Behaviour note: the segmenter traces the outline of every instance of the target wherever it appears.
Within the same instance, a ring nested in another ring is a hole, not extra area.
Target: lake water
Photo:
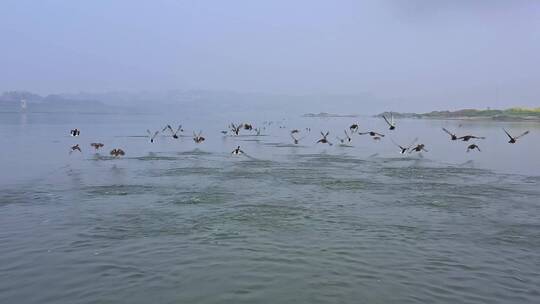
[[[0,303],[413,303],[540,303],[540,123],[527,123],[400,120],[396,131],[388,131],[382,120],[367,117],[330,119],[273,116],[259,113],[243,113],[203,115],[129,115],[0,113]],[[197,146],[191,138],[158,137],[152,145],[145,136],[147,127],[153,130],[182,121],[187,134],[202,129],[207,141]],[[223,137],[220,132],[232,121],[249,121],[260,127],[263,121],[275,121],[258,136]],[[338,146],[336,138],[353,122],[359,122],[361,130],[375,129],[387,134],[380,142],[354,134],[351,147]],[[487,137],[477,142],[483,152],[466,152],[466,143],[452,142],[440,127]],[[390,139],[405,145],[417,137],[429,153],[400,155]],[[311,127],[311,133],[297,146],[291,144],[289,129]],[[502,126],[516,134],[532,130],[515,145],[508,144]],[[315,144],[320,131],[328,130],[333,146]],[[108,158],[108,151],[117,147],[126,150],[126,156],[119,159]],[[106,148],[97,156],[88,143],[102,141]],[[68,154],[70,145],[80,143],[84,153]],[[247,155],[234,156],[229,153],[239,144]],[[71,128],[81,128],[81,137],[69,137]]]

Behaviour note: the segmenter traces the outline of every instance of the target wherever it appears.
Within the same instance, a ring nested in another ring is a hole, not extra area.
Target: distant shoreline
[[[392,115],[396,118],[430,119],[437,120],[457,120],[480,121],[501,121],[518,122],[522,121],[531,122],[540,122],[540,108],[533,109],[515,108],[509,108],[511,109],[499,110],[495,110],[489,109],[485,110],[467,109],[452,111],[434,111],[426,113],[401,113],[385,112],[374,116],[379,117],[385,116],[388,117]]]

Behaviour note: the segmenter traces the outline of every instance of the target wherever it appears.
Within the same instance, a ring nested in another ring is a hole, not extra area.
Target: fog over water
[[[5,0],[0,5],[0,32],[4,46],[0,58],[0,91],[22,89],[44,94],[82,91],[97,92],[122,90],[217,89],[250,92],[297,94],[367,94],[385,103],[387,107],[397,111],[522,106],[537,106],[540,93],[537,84],[540,80],[540,3],[536,1],[422,1],[307,1],[174,1],[94,1],[78,2],[63,0],[32,1],[24,0]]]

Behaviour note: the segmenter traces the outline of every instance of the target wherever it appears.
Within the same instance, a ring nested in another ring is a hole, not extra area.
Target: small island
[[[534,108],[530,109],[526,108],[519,108],[516,107],[502,110],[494,109],[479,110],[475,109],[465,109],[454,111],[434,111],[426,113],[396,113],[386,112],[376,115],[376,117],[381,117],[385,114],[387,117],[391,114],[398,118],[436,119],[449,120],[486,120],[509,121],[536,121],[540,122],[540,108]]]

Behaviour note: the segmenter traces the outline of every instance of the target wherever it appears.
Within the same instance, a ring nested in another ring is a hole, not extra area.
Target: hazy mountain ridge
[[[256,110],[271,113],[302,114],[308,112],[322,112],[333,113],[346,111],[360,112],[366,108],[370,110],[371,114],[382,107],[375,97],[368,94],[356,95],[335,94],[315,95],[292,95],[249,92],[240,92],[220,90],[171,90],[167,91],[148,91],[130,92],[114,91],[99,93],[91,93],[85,92],[53,94],[43,96],[25,91],[9,91],[0,95],[0,110],[20,110],[20,100],[26,100],[29,111],[60,112],[64,111],[95,112],[111,112],[129,109],[133,111],[148,113],[158,113],[174,111],[180,111],[190,113],[221,112],[233,112],[240,113]]]

